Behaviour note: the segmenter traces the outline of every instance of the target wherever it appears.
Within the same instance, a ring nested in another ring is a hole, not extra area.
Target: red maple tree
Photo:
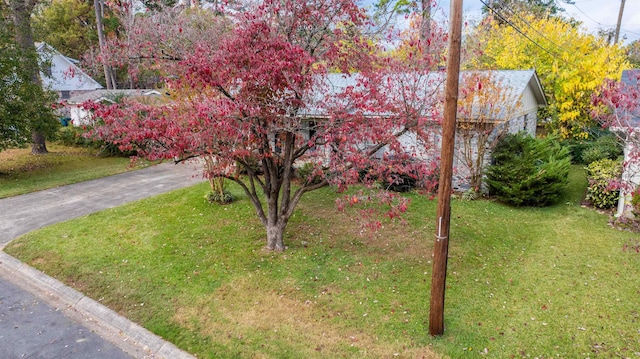
[[[359,30],[366,25],[366,14],[351,0],[271,1],[263,1],[248,11],[237,11],[226,15],[234,25],[213,44],[202,38],[173,68],[176,78],[168,82],[174,100],[164,106],[149,106],[128,102],[109,106],[93,105],[93,111],[103,124],[95,129],[99,136],[126,149],[134,149],[149,159],[206,157],[211,159],[206,176],[224,176],[240,185],[252,203],[266,230],[266,249],[284,251],[283,234],[288,221],[304,193],[332,184],[342,189],[355,182],[381,180],[390,183],[399,181],[399,175],[419,176],[433,169],[430,164],[415,159],[433,148],[434,130],[439,120],[439,84],[443,78],[431,73],[441,59],[421,54],[419,42],[415,44],[416,56],[399,60],[381,53]],[[391,217],[406,209],[406,202],[389,195],[379,196]],[[306,163],[313,168],[309,175],[297,184],[293,183],[295,168]]]
[[[636,189],[638,179],[637,178],[640,173],[640,70],[626,70],[621,81],[606,79],[592,99],[593,108],[591,116],[605,128],[610,129],[626,147],[623,165],[624,171],[621,185],[624,192],[630,193]]]

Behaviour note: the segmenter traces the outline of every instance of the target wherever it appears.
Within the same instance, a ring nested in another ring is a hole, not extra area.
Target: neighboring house
[[[466,165],[470,161],[475,162],[479,154],[483,155],[482,161],[484,169],[490,162],[491,150],[499,136],[510,133],[525,132],[535,137],[538,124],[537,112],[541,108],[547,106],[546,98],[539,79],[535,70],[488,70],[484,71],[463,71],[460,76],[461,88],[466,79],[482,79],[489,80],[490,84],[486,84],[471,98],[475,101],[465,113],[462,108],[470,105],[458,104],[458,114],[454,164],[455,174],[454,188],[461,190],[467,189],[472,170]],[[484,150],[478,149],[482,145]]]
[[[97,90],[104,87],[80,69],[77,65],[79,61],[65,56],[61,54],[55,49],[46,43],[42,42],[35,44],[40,60],[42,66],[40,74],[44,88],[50,90],[57,92],[61,100],[69,99],[70,97],[84,92]]]
[[[465,164],[462,153],[464,145],[461,126],[465,123],[473,123],[482,119],[484,130],[488,130],[490,141],[483,144],[489,148],[497,136],[504,133],[516,133],[524,130],[532,136],[536,135],[538,109],[548,105],[539,78],[534,70],[490,70],[488,71],[462,71],[460,75],[461,83],[468,77],[475,76],[479,78],[490,79],[494,82],[493,86],[488,86],[478,91],[494,91],[498,88],[502,95],[498,103],[493,103],[491,111],[479,104],[465,114],[459,113],[458,118],[458,131],[456,135],[456,155],[454,161],[455,174],[453,187],[457,190],[465,190],[469,188],[470,171]],[[430,161],[440,156],[439,152],[441,137],[439,126],[434,125],[432,142],[437,146],[429,146],[422,143],[413,132],[401,136],[400,141],[405,148],[415,150],[417,154],[416,160]],[[420,94],[412,100],[418,102],[429,96],[441,96],[444,90],[445,73],[439,72],[434,72],[420,80],[421,84]],[[343,92],[349,87],[355,87],[357,83],[357,75],[347,76],[340,74],[329,74],[327,90],[337,95]],[[304,116],[308,117],[311,124],[326,117],[319,107],[306,109]],[[478,149],[478,140],[472,138],[473,154],[477,159]],[[485,151],[480,151],[484,156],[484,164],[488,163],[490,156],[490,148]],[[365,116],[385,116],[385,113],[370,113]],[[441,100],[438,106],[444,106]],[[323,98],[318,93],[317,98]],[[424,111],[431,111],[429,107]],[[430,112],[423,115],[430,116]]]
[[[160,104],[168,101],[168,96],[159,90],[147,89],[135,89],[111,90],[103,89],[86,92],[69,98],[66,102],[66,106],[69,112],[71,123],[76,126],[89,124],[91,119],[91,114],[85,109],[83,104],[89,101],[97,103],[117,103],[121,98],[126,97],[145,104]]]
[[[498,70],[496,71],[463,71],[460,76],[462,84],[466,78],[473,76],[491,80],[492,84],[478,90],[490,93],[498,91],[504,95],[490,104],[491,110],[484,108],[485,104],[481,101],[468,112],[458,114],[458,132],[456,136],[456,149],[458,153],[454,161],[455,172],[454,189],[461,190],[469,189],[469,171],[460,155],[463,139],[461,126],[483,120],[483,130],[490,134],[492,140],[502,133],[513,133],[524,131],[535,137],[536,131],[538,109],[547,105],[543,90],[535,70]],[[82,107],[88,101],[114,103],[121,97],[129,97],[136,101],[149,104],[165,104],[169,99],[167,95],[157,90],[96,90],[72,97],[67,102],[73,125],[89,124],[92,115]],[[349,89],[357,87],[358,75],[329,74],[326,83],[318,88],[307,104],[317,103],[317,107],[309,104],[299,115],[307,119],[303,125],[308,129],[305,134],[307,140],[311,137],[316,124],[326,120],[328,115],[323,102],[327,99],[336,99],[338,107],[344,106],[344,111],[349,111],[349,104],[340,104],[340,95]],[[442,113],[445,73],[435,72],[418,78],[413,84],[412,100],[423,118],[431,118],[435,108],[437,112]],[[401,137],[400,141],[404,148],[414,150],[419,161],[432,161],[438,159],[441,139],[440,127],[437,121],[433,121],[430,125],[432,136],[426,144],[413,133],[409,132]],[[401,91],[392,84],[410,80],[412,76],[405,74],[386,82],[391,84],[388,92],[398,95]],[[486,164],[489,160],[490,151],[479,151],[475,149],[473,154],[482,153]],[[391,115],[372,111],[364,116],[378,117]],[[329,150],[318,148],[321,159]],[[488,150],[493,143],[483,142]],[[478,146],[477,140],[472,139],[472,144]],[[420,108],[422,103],[427,104]]]
[[[612,131],[616,131],[621,133],[621,137],[625,138],[624,149],[624,162],[622,178],[622,182],[630,185],[633,189],[640,185],[640,148],[637,147],[640,143],[640,99],[638,99],[637,106],[626,113],[617,116],[624,121],[619,127],[612,127]],[[640,92],[640,69],[631,69],[622,71],[621,81],[629,90],[634,89]],[[624,214],[626,205],[631,203],[631,192],[621,189],[616,216],[620,216]]]

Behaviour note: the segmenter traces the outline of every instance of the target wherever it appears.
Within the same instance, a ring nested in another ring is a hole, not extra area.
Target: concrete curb
[[[21,262],[12,256],[0,251],[0,276],[10,281],[25,290],[30,292],[50,305],[58,309],[71,318],[76,320],[105,339],[116,345],[133,357],[138,358],[195,359],[195,357],[119,314],[55,279]]]

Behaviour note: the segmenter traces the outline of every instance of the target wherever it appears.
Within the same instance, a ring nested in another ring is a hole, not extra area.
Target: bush
[[[99,148],[100,146],[99,142],[88,138],[85,136],[86,130],[81,127],[73,126],[66,126],[59,129],[58,139],[62,144],[66,146],[70,146],[90,148]]]
[[[612,208],[617,204],[619,196],[619,180],[622,173],[622,167],[619,162],[609,159],[603,159],[591,163],[586,168],[589,185],[588,184],[586,199],[595,207],[601,209],[608,209]]]
[[[631,204],[632,206],[632,213],[633,213],[635,217],[640,217],[640,187],[638,187],[633,191],[632,196]]]
[[[121,151],[118,146],[112,143],[90,137],[89,135],[91,128],[76,126],[69,126],[60,128],[57,138],[63,145],[70,146],[81,147],[99,150],[99,155],[105,157],[128,157],[136,155],[135,151]]]
[[[311,184],[319,184],[322,180],[321,176],[314,174],[316,169],[314,163],[306,162],[296,170],[297,177]]]
[[[507,135],[498,141],[492,153],[492,164],[486,169],[487,183],[490,195],[505,203],[516,206],[545,206],[555,203],[561,196],[563,190],[568,181],[568,175],[570,167],[570,159],[569,150],[565,147],[561,146],[555,137],[549,137],[545,139],[535,139],[523,133]]]
[[[381,184],[382,188],[395,192],[403,193],[404,192],[409,192],[415,189],[425,190],[430,193],[437,192],[439,176],[439,168],[437,162],[426,163],[413,161],[404,163],[400,168],[393,170],[383,171],[381,178]]]
[[[609,159],[614,160],[623,155],[623,150],[619,140],[614,134],[607,134],[599,137],[584,150],[582,154],[582,163],[587,164],[604,159]]]
[[[223,193],[217,192],[210,192],[205,195],[205,199],[210,203],[226,204],[232,202],[236,199],[235,198],[229,191],[225,190],[224,189]]]
[[[572,158],[572,162],[576,164],[583,164],[587,165],[593,162],[603,159],[616,159],[623,155],[623,150],[622,145],[619,140],[614,134],[607,130],[597,129],[590,131],[590,135],[588,139],[573,139],[564,141],[564,144],[568,146],[570,150]]]
[[[417,174],[391,173],[387,176],[392,180],[389,182],[383,180],[382,187],[388,190],[401,193],[405,192],[409,192],[417,187]]]

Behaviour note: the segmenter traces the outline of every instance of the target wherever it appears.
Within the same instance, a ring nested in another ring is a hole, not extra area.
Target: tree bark
[[[283,243],[284,231],[287,224],[277,220],[273,223],[269,223],[266,227],[267,237],[267,244],[266,249],[270,250],[283,252],[285,248]]]
[[[31,150],[32,154],[44,154],[48,153],[48,150],[46,146],[46,137],[42,132],[34,131],[32,133],[32,145]]]
[[[421,0],[422,13],[421,14],[420,37],[421,43],[425,44],[427,39],[429,39],[431,35],[431,0]]]
[[[98,35],[99,44],[101,51],[105,48],[106,42],[104,32],[104,28],[102,20],[103,16],[102,7],[102,0],[94,0],[94,4],[96,20],[96,24]],[[112,70],[103,58],[103,66],[105,78],[105,81],[107,89],[115,89],[117,88]]]
[[[32,82],[42,88],[42,83],[38,63],[38,58],[34,44],[31,23],[31,15],[34,8],[37,4],[39,0],[9,0],[8,4],[11,10],[12,19],[16,28],[15,38],[17,43],[20,48],[23,55],[22,58],[23,63],[26,67]],[[44,154],[48,152],[46,146],[46,136],[42,132],[34,130],[32,133],[32,154]]]

